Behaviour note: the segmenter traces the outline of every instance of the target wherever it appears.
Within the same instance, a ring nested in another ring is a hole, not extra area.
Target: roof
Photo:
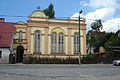
[[[46,16],[44,12],[39,10],[37,10],[33,12],[32,13],[30,16],[31,17],[42,17],[46,18]]]
[[[119,29],[110,39],[108,39],[107,43],[109,41],[117,35],[120,31]]]
[[[0,47],[10,47],[11,43],[12,37],[14,35],[15,27],[14,29],[14,24],[13,23],[5,22],[0,22]]]
[[[115,52],[120,52],[120,46],[108,46],[107,48]]]
[[[106,48],[116,49],[120,49],[120,46],[109,46]]]

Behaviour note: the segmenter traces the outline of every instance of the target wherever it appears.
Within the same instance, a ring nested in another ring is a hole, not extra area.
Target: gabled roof
[[[120,51],[120,30],[118,30],[106,43],[105,42],[106,48],[111,49],[115,49],[115,50],[119,49]]]
[[[14,29],[14,24],[13,23],[5,22],[0,22],[0,47],[6,47],[4,48],[9,47],[10,47],[12,39],[13,34],[14,36],[15,27]]]
[[[119,32],[120,34],[120,30],[119,30],[109,39],[108,40],[106,43],[110,41],[111,39],[112,41],[112,37],[113,39]]]

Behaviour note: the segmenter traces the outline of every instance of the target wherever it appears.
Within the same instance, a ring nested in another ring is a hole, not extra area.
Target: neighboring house
[[[109,51],[116,52],[116,53],[120,53],[120,30],[119,30],[105,43],[107,44],[105,44],[107,49],[109,49]]]
[[[68,56],[74,57],[78,57],[79,55],[79,36],[78,32],[79,22],[78,20],[64,19],[50,19],[45,15],[43,11],[35,10],[37,11],[32,12],[32,14],[28,16],[28,20],[27,23],[21,22],[15,23],[14,25],[16,30],[15,32],[16,38],[14,39],[13,52],[16,56],[16,62],[22,62],[23,56],[31,56],[48,57],[55,57],[53,56],[60,57],[70,57]],[[81,55],[86,55],[86,27],[85,20],[80,20],[80,39]]]
[[[11,43],[12,41],[12,37],[14,34],[14,24],[12,23],[4,22],[0,22],[0,63],[9,63],[9,55],[11,51],[10,50]]]

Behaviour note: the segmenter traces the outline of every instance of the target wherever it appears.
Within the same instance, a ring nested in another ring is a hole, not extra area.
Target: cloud
[[[86,20],[87,25],[88,29],[90,29],[90,25],[93,21],[94,23],[94,20],[98,19],[105,20],[105,22],[103,22],[103,27],[102,31],[111,32],[116,32],[118,29],[118,24],[116,24],[120,22],[120,18],[110,19],[112,18],[113,18],[113,17],[115,13],[115,9],[113,8],[101,8],[103,9],[98,9],[92,12],[90,12],[85,15],[81,14],[81,17],[84,17]],[[71,16],[71,19],[78,19],[79,13],[75,12],[77,13],[73,14],[73,16]]]
[[[77,20],[79,16],[79,14],[78,12],[74,13],[70,18],[71,19],[76,19]],[[81,17],[84,18],[84,15],[82,14],[80,14]]]
[[[116,32],[119,28],[120,30],[120,18],[116,18],[114,19],[108,20],[104,22],[103,23],[103,27],[102,31],[111,32]]]
[[[98,9],[92,12],[87,13],[85,16],[86,19],[95,19],[93,20],[99,19],[106,20],[104,19],[109,19],[113,17],[115,13],[115,9],[113,8],[101,8],[103,9]]]
[[[107,8],[109,8],[107,7],[112,8],[120,8],[119,5],[118,0],[89,0],[89,2],[82,1],[81,0],[80,5],[85,6],[90,6],[92,8],[104,8],[102,7]]]
[[[86,1],[82,1],[81,0],[80,5],[84,6],[88,6],[89,5]]]
[[[84,7],[93,8],[91,9],[95,11],[89,12],[85,15],[80,15],[86,19],[87,29],[90,29],[90,24],[96,20],[97,19],[101,19],[102,21],[106,21],[104,22],[103,23],[103,30],[101,31],[112,32],[116,32],[118,29],[118,24],[116,22],[120,23],[118,22],[120,22],[120,18],[117,18],[113,19],[116,12],[117,8],[120,8],[120,3],[118,1],[120,0],[91,0],[87,1],[82,1],[81,0],[80,5]],[[78,17],[79,14],[76,12],[75,15],[74,13],[72,17],[71,15],[71,19],[79,19],[75,17]]]
[[[115,9],[113,8],[104,8],[100,9],[95,10],[97,11],[90,12],[85,15],[81,14],[81,17],[83,17],[89,20],[90,19],[95,19],[93,20],[99,19],[103,19],[103,20],[112,18],[113,17],[115,13]],[[71,17],[71,19],[78,19],[79,13],[75,12],[77,13],[74,13]]]

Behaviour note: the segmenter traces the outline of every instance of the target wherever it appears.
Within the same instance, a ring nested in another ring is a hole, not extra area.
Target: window
[[[21,29],[19,32],[19,42],[22,42],[23,40],[23,31]]]
[[[2,56],[2,51],[0,51],[0,59]]]
[[[74,35],[74,52],[77,53],[79,52],[79,35],[80,34],[76,33]]]
[[[64,34],[63,33],[59,33],[58,36],[56,32],[53,32],[51,37],[51,41],[52,49],[51,51],[54,53],[63,53],[64,51]]]
[[[40,31],[36,31],[34,34],[34,39],[35,37],[34,42],[35,40],[34,45],[35,52],[40,52]]]
[[[64,52],[64,37],[63,33],[60,33],[59,36],[59,52]]]
[[[56,52],[57,44],[57,35],[54,31],[52,34],[52,52]]]

